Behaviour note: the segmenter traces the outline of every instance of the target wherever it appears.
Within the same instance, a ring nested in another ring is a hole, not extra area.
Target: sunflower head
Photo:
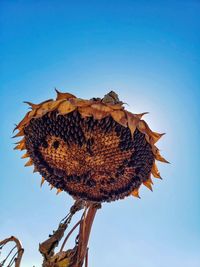
[[[161,178],[155,162],[156,160],[167,162],[160,154],[158,149],[154,144],[164,135],[152,131],[141,117],[146,113],[138,114],[133,114],[125,109],[122,102],[119,99],[116,93],[112,91],[102,98],[93,98],[89,100],[80,99],[69,93],[62,93],[56,90],[58,97],[54,100],[50,99],[39,104],[34,104],[27,102],[31,108],[24,118],[16,127],[18,132],[14,137],[23,137],[14,149],[25,150],[27,152],[21,158],[29,158],[25,166],[34,165],[34,171],[38,171],[42,176],[42,184],[45,180],[50,184],[51,188],[57,188],[58,192],[63,191],[67,192],[75,198],[90,201],[99,202],[116,200],[131,195],[139,197],[139,188],[143,184],[152,190],[152,183],[151,174],[157,178]]]

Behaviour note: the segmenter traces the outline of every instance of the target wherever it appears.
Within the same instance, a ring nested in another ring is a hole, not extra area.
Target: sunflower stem
[[[83,218],[81,221],[79,233],[79,238],[77,252],[77,260],[75,265],[73,266],[76,267],[82,267],[84,261],[85,259],[85,266],[89,265],[88,264],[88,244],[92,226],[94,221],[95,216],[98,209],[102,207],[100,206],[102,205],[94,203],[96,204],[89,204],[87,208],[85,216],[83,216]]]
[[[51,264],[56,264],[55,266],[78,267],[82,267],[85,262],[85,267],[88,267],[88,244],[92,226],[97,210],[101,208],[101,204],[88,202],[84,201],[76,201],[74,205],[71,207],[70,211],[66,217],[61,221],[57,230],[53,232],[47,240],[40,244],[39,251],[43,255],[44,259],[42,267],[51,267],[55,265]],[[67,235],[64,240],[58,253],[53,252],[58,245],[63,237],[68,225],[71,221],[72,216],[79,210],[85,208],[80,219],[72,228]],[[74,248],[70,249],[68,248],[65,252],[64,248],[69,238],[79,225],[79,229]]]

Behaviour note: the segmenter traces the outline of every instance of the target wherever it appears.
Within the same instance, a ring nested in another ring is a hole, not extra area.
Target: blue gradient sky
[[[133,112],[150,111],[146,119],[153,130],[167,133],[158,144],[163,154],[172,164],[158,164],[164,181],[156,180],[153,194],[144,187],[141,191],[141,200],[130,197],[125,200],[103,205],[96,218],[90,242],[90,266],[99,267],[169,267],[200,267],[200,191],[199,174],[200,124],[199,120],[200,86],[199,72],[200,64],[200,1],[194,1],[40,1],[0,1],[1,11],[0,17],[1,25],[1,65],[0,90],[1,137],[0,141],[1,151],[0,224],[0,240],[12,234],[18,236],[26,249],[22,267],[41,266],[41,258],[38,249],[38,243],[44,240],[66,213],[72,203],[71,197],[66,194],[55,195],[55,191],[50,191],[47,185],[40,189],[40,176],[32,173],[32,168],[24,168],[20,152],[13,151],[12,129],[27,111],[27,106],[21,102],[27,100],[36,103],[55,96],[53,88],[56,87],[63,91],[68,91],[82,98],[101,97],[110,90],[115,90],[123,101],[129,104],[128,109]]]

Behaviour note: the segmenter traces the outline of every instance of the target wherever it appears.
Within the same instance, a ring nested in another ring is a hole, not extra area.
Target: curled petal
[[[44,115],[45,114],[50,111],[51,107],[51,106],[54,101],[49,101],[44,103],[36,110],[35,117],[40,117]]]
[[[112,118],[117,122],[122,125],[122,126],[127,127],[127,120],[128,122],[126,115],[126,113],[124,111],[120,110],[114,110],[116,111],[112,111],[111,114]]]
[[[51,191],[54,187],[51,183],[50,185],[50,189]]]
[[[33,173],[38,172],[37,168],[34,166]]]
[[[45,181],[45,179],[46,178],[42,177],[40,185],[41,188],[43,184]]]
[[[28,101],[24,101],[24,103],[29,105],[32,109],[38,108],[38,104],[35,104]]]
[[[65,100],[67,101],[62,102],[58,107],[57,109],[59,114],[62,115],[68,114],[69,113],[76,109],[76,107],[72,105],[69,101]]]
[[[123,103],[114,104],[108,103],[110,104],[105,104],[107,105],[113,110],[123,110],[124,109],[123,104]]]
[[[17,134],[12,137],[14,138],[24,136],[24,131],[22,130],[20,130]]]
[[[40,107],[42,105],[48,102],[53,101],[53,99],[50,99],[46,100],[38,104],[34,104],[30,102],[26,101],[23,102],[27,104],[30,106],[31,106],[32,109],[36,109]]]
[[[140,198],[139,193],[139,188],[135,189],[134,189],[131,194],[135,197]]]
[[[94,118],[98,120],[102,119],[108,116],[109,114],[109,113],[101,111],[93,113]]]
[[[78,110],[83,118],[89,117],[93,116],[94,110],[89,106],[87,107],[79,107]]]
[[[150,177],[149,179],[142,183],[146,186],[146,187],[152,191],[153,191],[152,186],[152,181]]]
[[[25,164],[25,168],[26,167],[33,165],[33,163],[32,159],[28,159],[30,160]]]
[[[156,178],[160,178],[161,179],[160,173],[155,162],[156,161],[154,161],[151,172],[154,177]]]
[[[94,102],[90,100],[86,100],[79,98],[72,98],[68,100],[70,101],[70,103],[75,106],[78,107],[85,107],[89,106]]]
[[[169,163],[169,161],[168,161],[163,157],[161,155],[159,151],[160,150],[158,150],[155,156],[156,160],[167,163]]]
[[[144,120],[140,120],[139,125],[138,123],[138,128],[141,132],[145,134],[146,138],[146,139],[150,144],[154,144],[166,133],[158,133],[154,132],[150,129],[148,125]]]
[[[30,118],[29,120],[29,115],[31,111],[29,111],[25,116],[21,122],[15,127],[14,132],[17,128],[20,132],[22,130],[25,124],[29,122]]]
[[[128,121],[128,126],[131,132],[132,137],[133,135],[135,130],[138,124],[140,119],[133,114],[127,111],[126,112],[126,113]]]
[[[59,100],[66,99],[66,100],[71,98],[75,98],[77,97],[69,93],[65,93],[59,92],[56,88],[55,90],[57,94],[56,100]]]
[[[26,153],[20,158],[25,159],[23,158],[28,158],[30,156],[28,155],[30,154]]]
[[[27,124],[37,113],[37,110],[40,108],[36,108],[38,109],[31,110],[28,116],[29,120],[28,122],[27,120]]]
[[[22,150],[26,149],[25,144],[25,142],[20,142],[14,149]]]
[[[152,147],[152,151],[154,155],[156,160],[167,163],[169,163],[167,160],[162,157],[160,153],[158,148],[154,145]]]
[[[143,112],[145,113],[135,114],[134,114],[137,118],[141,119],[144,115],[148,114],[150,112]]]
[[[21,140],[15,143],[16,144],[25,143],[25,138],[22,138]]]
[[[57,195],[63,191],[64,190],[58,189],[56,193]]]
[[[50,111],[52,111],[56,109],[57,109],[57,108],[61,103],[65,101],[66,100],[61,99],[61,100],[52,101],[49,108],[50,108]]]
[[[94,110],[106,112],[110,112],[113,110],[107,105],[102,104],[104,103],[100,103],[96,104],[92,104],[91,106]]]

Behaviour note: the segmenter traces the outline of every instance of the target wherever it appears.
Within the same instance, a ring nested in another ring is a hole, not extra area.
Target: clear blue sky
[[[133,112],[150,111],[146,119],[153,130],[167,133],[158,144],[163,154],[172,164],[158,164],[164,181],[156,180],[153,193],[144,188],[141,191],[141,200],[130,197],[125,200],[103,205],[96,218],[90,242],[90,267],[200,267],[200,177],[199,173],[200,159],[200,124],[199,120],[200,86],[199,70],[200,66],[200,1],[183,1],[113,1],[46,1],[0,0],[1,12],[0,16],[1,28],[1,61],[0,94],[1,134],[0,145],[1,149],[0,224],[0,240],[12,234],[18,236],[26,249],[22,267],[41,266],[41,259],[38,249],[38,243],[44,240],[66,213],[72,203],[71,197],[64,193],[58,196],[45,185],[43,189],[39,188],[40,178],[38,174],[32,174],[32,168],[24,168],[20,152],[13,151],[12,129],[27,111],[27,107],[21,101],[28,100],[36,103],[55,96],[54,87],[70,92],[82,98],[101,97],[110,90],[115,90],[123,101],[129,104],[128,109]]]

